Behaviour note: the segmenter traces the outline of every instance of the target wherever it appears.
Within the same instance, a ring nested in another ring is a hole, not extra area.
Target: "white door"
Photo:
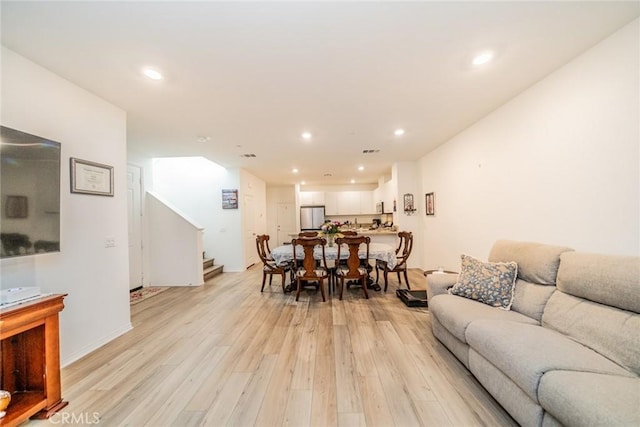
[[[247,268],[256,263],[257,262],[256,239],[257,232],[256,229],[256,211],[253,196],[248,195],[243,198],[244,204],[243,208],[244,210],[243,218],[244,216],[245,234],[245,246],[244,250],[245,254],[245,263]]]
[[[273,247],[278,246],[291,242],[292,238],[289,234],[296,232],[296,219],[295,204],[287,204],[281,203],[277,205],[277,237],[276,242],[272,242],[269,246]]]
[[[143,286],[142,251],[142,211],[141,206],[142,202],[141,197],[141,168],[133,165],[127,165],[127,196],[128,218],[128,235],[129,257],[130,289],[134,289]]]

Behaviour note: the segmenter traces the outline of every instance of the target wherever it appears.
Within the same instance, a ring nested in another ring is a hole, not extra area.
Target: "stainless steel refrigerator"
[[[300,208],[300,222],[302,231],[307,230],[320,230],[322,225],[325,221],[325,206],[305,206]]]

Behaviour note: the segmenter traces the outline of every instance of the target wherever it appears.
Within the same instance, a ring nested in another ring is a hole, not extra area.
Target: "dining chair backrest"
[[[300,232],[298,235],[298,237],[316,237],[318,236],[318,232],[314,231],[311,231],[307,232]]]
[[[398,266],[401,264],[406,263],[406,261],[409,257],[412,251],[413,243],[413,237],[412,232],[403,232],[405,231],[397,233],[400,240],[398,248],[396,251],[396,255],[399,259]]]
[[[349,253],[349,255],[346,261],[346,265],[348,268],[348,272],[345,276],[348,278],[356,278],[362,275],[360,268],[362,265],[359,255],[361,245],[365,244],[365,256],[364,260],[368,260],[369,256],[370,237],[366,236],[347,236],[336,239],[336,243],[338,244],[338,249],[337,253],[338,259],[341,259],[343,244],[347,246]]]
[[[264,289],[267,274],[270,276],[269,285],[271,286],[273,274],[281,275],[282,279],[282,285],[283,293],[286,292],[285,281],[286,280],[285,273],[291,271],[291,267],[289,263],[285,263],[281,265],[277,265],[271,254],[268,242],[271,237],[268,235],[258,235],[256,238],[256,246],[258,254],[263,264],[263,269],[262,267],[263,275],[261,293]]]
[[[268,242],[271,236],[268,235],[257,235],[256,238],[256,246],[258,254],[261,260],[266,265],[268,261],[272,260],[269,246]]]
[[[292,240],[293,249],[294,265],[300,265],[298,255],[296,249],[297,246],[302,246],[304,255],[301,264],[304,270],[304,274],[303,278],[312,278],[316,276],[316,261],[314,257],[314,250],[316,246],[320,246],[322,256],[320,260],[321,261],[321,265],[325,270],[327,269],[325,251],[326,239],[318,237],[304,237]]]
[[[402,231],[398,233],[399,240],[399,244],[396,250],[396,264],[394,268],[389,268],[387,262],[380,260],[376,261],[376,283],[378,278],[379,270],[383,270],[385,283],[384,290],[386,293],[388,286],[388,272],[397,272],[399,285],[401,282],[400,272],[404,273],[405,281],[408,289],[411,289],[408,278],[407,269],[408,269],[407,260],[411,253],[413,245],[413,236],[411,232]]]

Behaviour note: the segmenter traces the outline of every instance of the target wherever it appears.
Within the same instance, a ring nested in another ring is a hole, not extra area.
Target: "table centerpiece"
[[[342,224],[337,221],[329,221],[321,226],[321,233],[323,237],[326,237],[329,247],[334,247],[334,242],[335,236],[339,234],[339,228]]]

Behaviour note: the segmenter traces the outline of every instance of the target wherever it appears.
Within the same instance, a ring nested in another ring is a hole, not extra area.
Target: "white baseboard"
[[[61,369],[69,365],[101,347],[120,336],[132,330],[134,328],[130,322],[123,327],[110,333],[95,341],[85,346],[81,349],[73,354],[61,360]]]

